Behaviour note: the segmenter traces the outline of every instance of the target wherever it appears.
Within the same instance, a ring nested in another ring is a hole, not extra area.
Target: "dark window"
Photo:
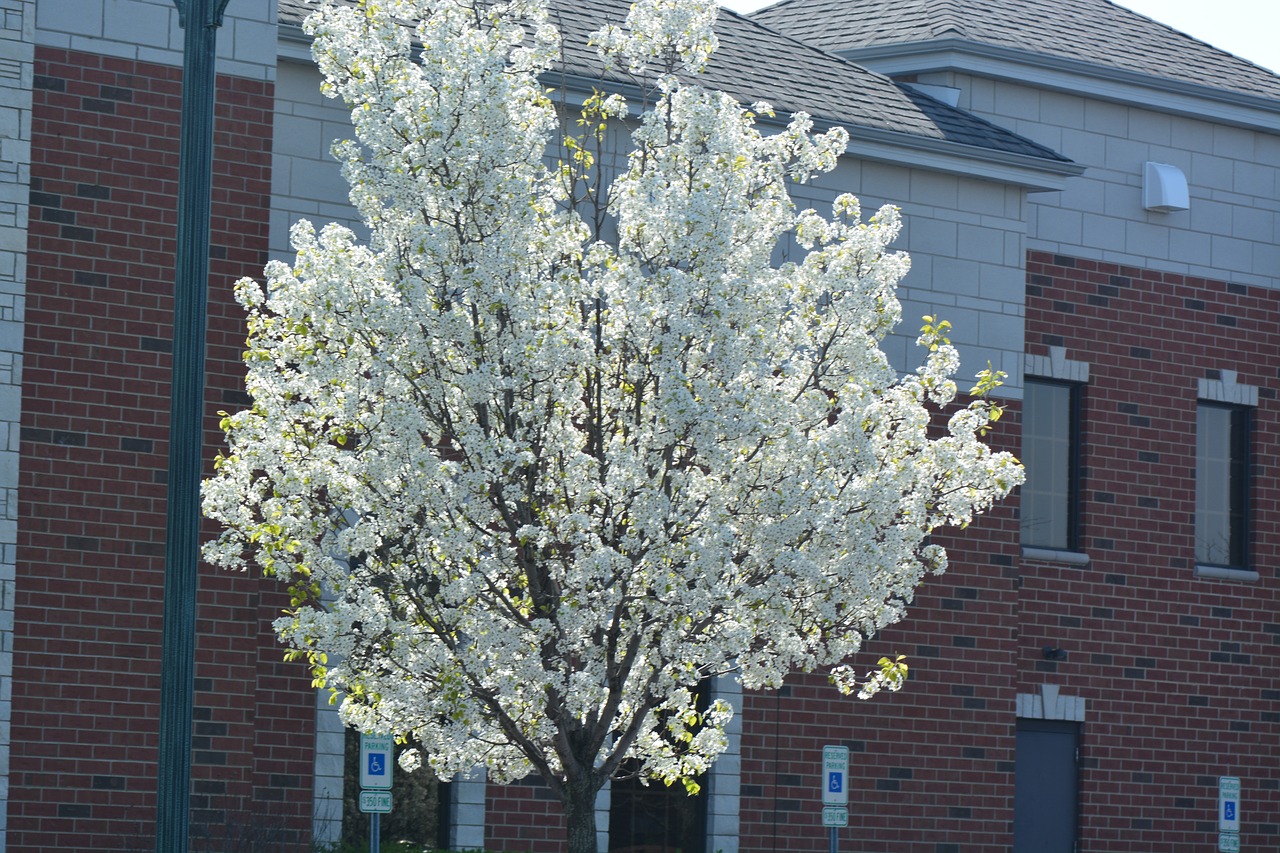
[[[1078,523],[1079,388],[1078,384],[1027,378],[1024,384],[1022,460],[1026,470],[1026,480],[1021,490],[1021,542],[1026,546],[1066,550],[1078,549],[1077,533]]]
[[[1244,569],[1247,563],[1248,521],[1248,408],[1202,403],[1197,408],[1196,499],[1196,560],[1199,564]]]
[[[706,853],[707,805],[707,779],[705,775],[696,780],[701,790],[691,795],[681,782],[669,786],[658,780],[650,780],[645,784],[633,774],[623,772],[624,778],[612,780],[610,792],[609,836],[609,853]],[[704,713],[710,706],[710,681],[702,681],[696,691],[696,708]],[[624,769],[633,771],[637,768],[633,765]]]
[[[637,778],[612,782],[610,801],[609,836],[611,853],[705,853],[706,815],[705,779],[699,780],[705,787],[693,796],[679,783],[668,786],[656,780],[644,785]]]

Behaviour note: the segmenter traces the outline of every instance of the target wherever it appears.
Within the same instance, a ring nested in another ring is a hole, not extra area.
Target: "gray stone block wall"
[[[359,220],[348,200],[348,187],[341,175],[339,164],[329,152],[334,141],[351,137],[350,113],[340,101],[323,97],[320,93],[321,75],[312,63],[304,46],[288,44],[286,48],[288,59],[282,59],[277,70],[275,130],[273,139],[272,190],[273,200],[270,222],[270,253],[273,258],[292,262],[294,255],[289,243],[289,230],[299,219],[309,219],[318,229],[331,222],[337,222],[360,231]]]
[[[913,345],[924,314],[950,320],[963,359],[958,383],[966,391],[974,374],[990,365],[1009,374],[1004,392],[1009,396],[1021,396],[1026,192],[1019,187],[878,162],[848,158],[833,172],[794,189],[795,204],[829,215],[834,197],[848,191],[860,197],[865,219],[886,203],[901,207],[906,225],[895,247],[910,252],[913,265],[899,292],[903,305],[903,322],[885,346],[895,366],[912,371],[922,356]],[[341,103],[319,96],[320,77],[303,46],[289,43],[283,49],[289,61],[281,61],[277,78],[277,124],[273,153],[273,203],[270,244],[272,257],[292,261],[287,232],[296,220],[307,218],[318,228],[333,220],[358,229],[337,164],[328,151],[335,140],[350,136],[349,113]],[[781,256],[796,256],[799,246],[782,246]],[[620,158],[625,156],[621,141],[614,142]]]
[[[913,344],[925,314],[949,321],[953,326],[951,337],[962,357],[956,384],[966,392],[974,375],[989,365],[1008,374],[1002,395],[1015,398],[1021,396],[1025,279],[1026,191],[1016,186],[872,161],[846,159],[835,171],[796,191],[796,203],[829,214],[831,201],[838,193],[851,192],[859,197],[866,220],[884,203],[899,206],[905,226],[893,248],[908,252],[912,268],[898,287],[903,319],[895,334],[883,345],[893,364],[903,371],[915,370],[924,354]]]
[[[1069,180],[1066,191],[1030,195],[1027,248],[1183,274],[1267,287],[1280,287],[1280,134],[1166,113],[1147,108],[960,74],[930,75],[930,82],[943,82],[961,88],[960,106],[1048,146],[1088,168],[1083,176]],[[1142,208],[1143,166],[1147,160],[1176,166],[1187,178],[1191,209],[1161,214]]]

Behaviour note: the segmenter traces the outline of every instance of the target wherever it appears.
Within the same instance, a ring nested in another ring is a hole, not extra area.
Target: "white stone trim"
[[[1243,406],[1258,407],[1259,391],[1257,386],[1237,382],[1238,372],[1233,370],[1220,370],[1220,379],[1199,378],[1197,393],[1200,400]]]
[[[1024,376],[1046,378],[1087,384],[1089,380],[1090,366],[1088,362],[1067,359],[1065,347],[1055,346],[1049,348],[1049,355],[1045,356],[1026,354],[1024,362]]]
[[[1030,546],[1022,546],[1021,553],[1023,561],[1053,563],[1077,566],[1084,566],[1089,564],[1090,558],[1088,553],[1075,551],[1041,548]]]
[[[1198,578],[1234,581],[1239,582],[1256,582],[1260,580],[1260,576],[1257,571],[1218,566],[1204,565],[1197,564],[1194,568],[1194,576]]]
[[[595,811],[597,831],[597,850],[601,853],[606,853],[609,849],[610,816],[611,804],[611,779],[598,791],[595,806]]]
[[[718,853],[738,853],[739,845],[741,773],[742,687],[740,680],[733,673],[715,677],[711,686],[711,700],[725,700],[734,708],[734,715],[726,728],[728,747],[715,761],[708,772],[706,797],[708,797],[706,815],[707,839],[706,849]]]
[[[1086,713],[1086,700],[1082,697],[1072,697],[1060,694],[1058,685],[1043,684],[1038,694],[1018,694],[1016,698],[1017,718],[1084,722]]]
[[[450,848],[458,850],[469,849],[483,849],[485,845],[486,794],[487,780],[484,768],[476,768],[469,773],[456,776],[450,786],[449,816],[450,820],[449,833]]]
[[[338,713],[338,704],[330,704],[330,692],[326,689],[316,691],[314,782],[313,811],[313,840],[319,844],[335,844],[341,840],[343,814],[345,731]]]

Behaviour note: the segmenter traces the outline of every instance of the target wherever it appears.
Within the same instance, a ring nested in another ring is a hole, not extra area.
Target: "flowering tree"
[[[830,666],[837,686],[867,694],[902,677],[896,661],[860,677],[843,664],[866,637],[900,618],[925,572],[945,568],[945,552],[926,538],[938,526],[964,524],[1022,480],[1017,460],[989,450],[979,438],[1000,411],[982,397],[996,380],[982,376],[973,403],[953,405],[957,357],[940,322],[925,325],[923,366],[900,378],[878,346],[900,317],[894,290],[908,259],[885,249],[900,227],[892,207],[862,222],[856,199],[839,197],[831,219],[793,209],[786,185],[832,167],[848,140],[842,130],[812,136],[805,115],[767,136],[731,97],[690,84],[715,48],[713,0],[638,0],[624,26],[593,37],[604,63],[650,81],[653,105],[641,114],[617,96],[596,95],[569,121],[538,81],[558,60],[558,38],[539,0],[473,6],[472,0],[366,0],[324,6],[307,22],[327,93],[349,103],[357,139],[335,147],[369,233],[367,245],[343,227],[294,227],[295,264],[269,264],[266,287],[243,279],[236,294],[248,313],[247,384],[253,407],[224,419],[229,446],[205,488],[204,510],[224,527],[206,556],[225,567],[256,565],[290,582],[295,606],[275,627],[341,697],[346,723],[411,739],[443,777],[482,764],[500,781],[538,772],[564,803],[573,853],[595,850],[594,797],[606,780],[628,771],[670,783],[699,775],[725,746],[726,703],[699,712],[694,689],[706,677],[735,672],[747,688],[778,687],[787,672]],[[619,127],[630,127],[630,156],[607,183],[601,164],[607,141]],[[774,245],[789,233],[808,251],[802,262],[772,266]],[[953,409],[946,430],[930,435],[933,412]]]

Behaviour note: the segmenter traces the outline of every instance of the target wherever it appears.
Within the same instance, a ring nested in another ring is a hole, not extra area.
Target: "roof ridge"
[[[933,17],[935,19],[930,28],[934,37],[941,37],[950,32],[956,33],[963,38],[970,38],[962,4],[959,0],[940,0],[937,5],[928,10],[934,12]]]

